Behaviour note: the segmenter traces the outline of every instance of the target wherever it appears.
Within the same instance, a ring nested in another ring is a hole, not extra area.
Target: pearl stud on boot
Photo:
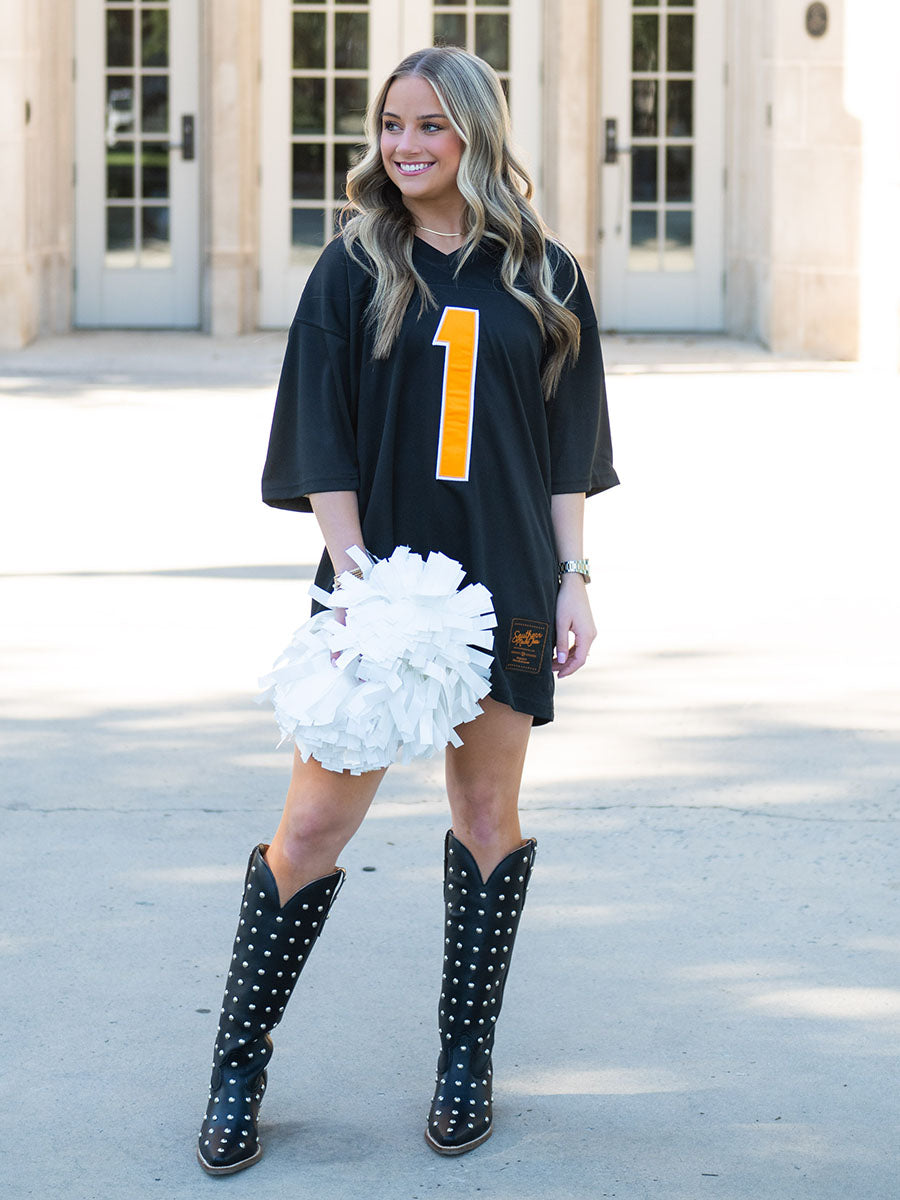
[[[346,875],[341,869],[308,883],[281,908],[275,879],[263,856],[267,846],[259,845],[251,853],[245,878],[244,895],[223,1002],[215,1048],[208,1107],[200,1133],[197,1153],[200,1166],[211,1175],[231,1174],[249,1167],[262,1156],[257,1129],[259,1107],[266,1088],[266,1068],[273,1050],[269,1032],[279,1024],[294,987]]]
[[[504,858],[485,882],[469,850],[450,831],[445,836],[445,950],[439,1016],[441,1048],[437,1071],[437,1083],[425,1133],[426,1142],[440,1155],[460,1155],[483,1143],[492,1133],[492,1053],[496,1025],[516,934],[537,845],[533,838]]]

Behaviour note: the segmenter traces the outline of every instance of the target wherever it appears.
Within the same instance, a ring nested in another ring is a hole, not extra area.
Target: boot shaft
[[[474,1037],[476,1045],[488,1056],[493,1045],[494,1029],[501,1006],[509,965],[537,846],[533,838],[504,858],[485,882],[470,851],[449,830],[445,841],[445,950],[439,1018],[442,1047],[445,1051],[465,1037]]]
[[[226,1056],[233,1069],[246,1064],[260,1071],[271,1055],[271,1042],[267,1034],[279,1024],[295,985],[346,876],[342,869],[309,883],[281,906],[276,881],[263,855],[266,846],[260,845],[251,853],[247,868],[241,911],[228,972],[215,1050],[215,1065],[222,1065]]]

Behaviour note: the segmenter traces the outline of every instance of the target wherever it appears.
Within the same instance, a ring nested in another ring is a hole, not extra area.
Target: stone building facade
[[[897,365],[900,357],[900,76],[889,59],[900,39],[898,6],[871,0],[506,0],[0,0],[0,345],[18,346],[41,334],[81,327],[200,328],[219,336],[287,325],[309,267],[332,228],[367,98],[404,53],[437,40],[465,45],[493,63],[508,89],[517,140],[537,184],[539,205],[550,225],[578,255],[592,283],[602,328],[623,331],[720,330],[760,340],[778,352]]]

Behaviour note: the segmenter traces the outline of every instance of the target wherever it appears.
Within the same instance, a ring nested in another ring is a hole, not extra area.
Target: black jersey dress
[[[498,251],[483,243],[456,273],[460,253],[445,254],[416,238],[413,256],[438,305],[420,314],[418,297],[413,297],[389,359],[372,358],[373,333],[365,315],[372,288],[372,277],[348,255],[340,238],[327,245],[306,284],[290,333],[279,384],[262,486],[263,500],[271,506],[310,512],[309,493],[344,490],[357,491],[365,549],[381,558],[402,544],[423,555],[437,549],[462,563],[469,582],[481,582],[492,592],[497,618],[490,696],[545,723],[553,719],[552,653],[558,579],[550,500],[552,494],[582,492],[589,496],[615,485],[600,345],[589,291],[579,269],[569,306],[582,324],[580,356],[565,372],[553,401],[545,403],[541,388],[542,340],[534,317],[500,284]],[[560,252],[555,293],[564,298],[573,284],[573,266]],[[329,591],[334,572],[326,551],[315,581]]]

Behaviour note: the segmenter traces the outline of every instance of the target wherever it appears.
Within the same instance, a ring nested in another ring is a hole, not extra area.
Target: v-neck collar
[[[462,247],[453,250],[448,253],[441,251],[430,243],[415,235],[415,246],[423,250],[427,255],[444,264],[449,265],[461,251]]]

